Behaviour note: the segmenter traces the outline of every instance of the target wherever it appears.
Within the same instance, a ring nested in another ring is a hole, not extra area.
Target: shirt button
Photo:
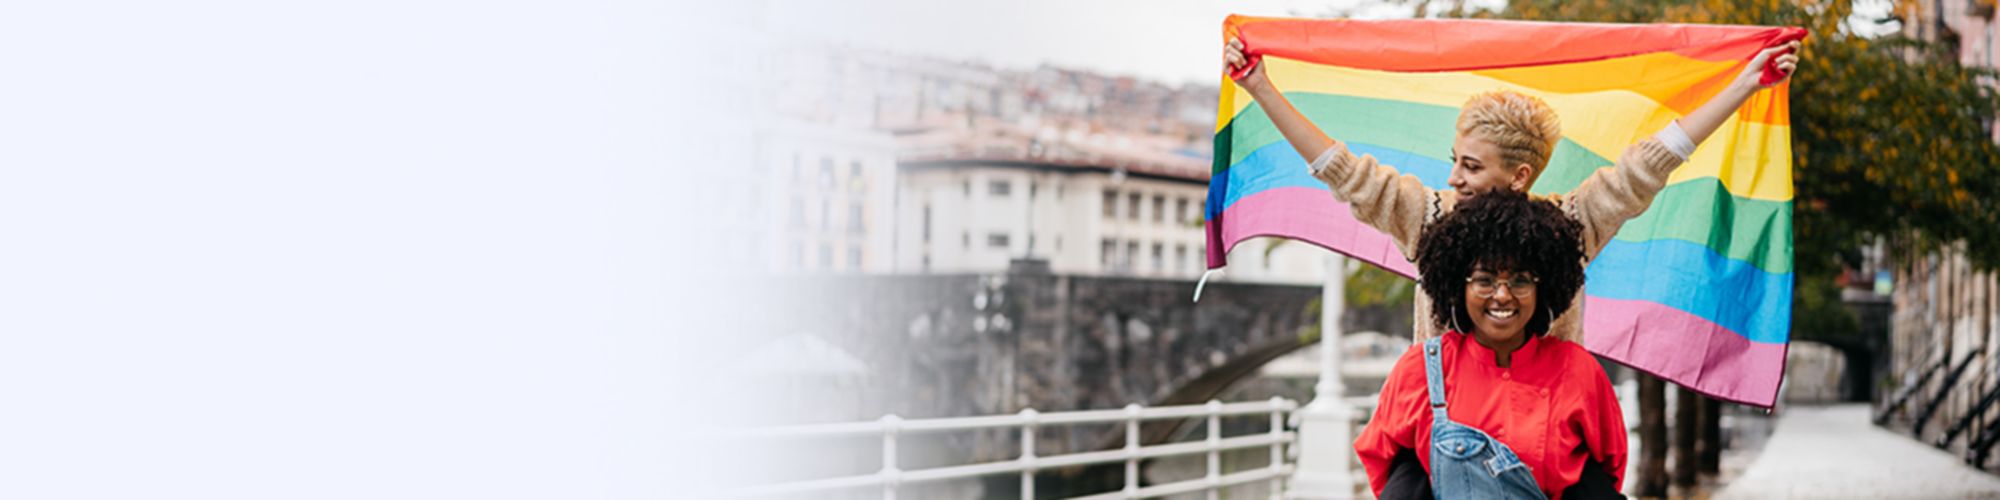
[[[1503,372],[1502,377],[1504,379],[1511,379],[1511,372]]]

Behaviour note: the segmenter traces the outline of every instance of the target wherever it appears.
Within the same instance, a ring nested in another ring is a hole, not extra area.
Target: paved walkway
[[[1865,403],[1817,407],[1788,407],[1781,410],[1773,434],[1753,463],[1712,498],[1721,499],[1835,498],[2000,498],[2000,477],[1964,465],[1956,456],[1869,424],[1869,410]]]

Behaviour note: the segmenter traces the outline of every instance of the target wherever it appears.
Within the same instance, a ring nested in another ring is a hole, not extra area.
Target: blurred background
[[[1453,17],[1591,22],[1793,25],[1812,31],[1791,96],[1796,194],[1797,291],[1784,389],[1776,412],[1715,401],[1607,361],[1604,366],[1621,392],[1634,451],[1624,490],[1642,498],[2000,497],[1991,450],[2000,437],[1991,403],[2000,395],[2000,361],[1984,354],[1995,339],[1996,185],[1993,4],[1989,1],[1495,1],[1480,2],[1036,2],[954,5],[885,1],[836,6],[772,1],[738,6],[739,29],[761,35],[724,86],[757,105],[741,155],[755,160],[729,172],[752,193],[729,197],[742,221],[714,254],[772,278],[788,313],[760,319],[741,344],[758,392],[782,403],[755,425],[950,418],[1269,400],[1343,403],[1358,430],[1392,361],[1409,343],[1412,282],[1365,265],[1337,266],[1321,248],[1271,238],[1235,247],[1223,272],[1208,278],[1199,304],[1188,301],[1205,269],[1202,223],[1219,85],[1220,22],[1228,14],[1331,18]],[[897,470],[1007,461],[1125,447],[1125,427],[1114,422],[1023,430],[1018,425],[910,437],[895,445]],[[929,498],[1070,497],[1202,478],[1205,458],[1198,455],[1143,460],[1135,469],[1086,465],[909,484],[903,494]],[[848,436],[785,462],[793,469],[743,480],[746,485],[874,473],[886,468],[879,438]],[[1367,496],[1366,480],[1353,462],[1346,494],[1253,482],[1189,496]],[[1319,346],[1328,280],[1340,280],[1338,364],[1324,364]],[[1260,448],[1221,453],[1223,475],[1302,460],[1297,444],[1277,458]],[[1146,427],[1143,445],[1202,441],[1211,423]],[[1224,437],[1269,432],[1273,426],[1254,417],[1219,422]],[[806,494],[880,497],[882,486]]]
[[[1258,239],[1235,248],[1226,271],[1206,277],[1202,225],[1219,93],[1221,24],[1227,14],[1328,18],[1461,17],[1596,22],[1798,25],[1812,31],[1792,93],[1796,290],[1785,387],[1775,412],[1715,402],[1608,362],[1630,430],[1625,493],[1652,498],[1954,498],[1999,496],[2000,366],[1994,327],[2000,311],[2000,158],[1996,158],[1995,7],[1991,0],[1551,1],[738,1],[479,2],[440,0],[270,4],[201,0],[186,2],[20,3],[0,12],[0,426],[0,498],[748,498],[1367,497],[1348,442],[1366,420],[1390,365],[1409,345],[1412,283],[1302,243]]]

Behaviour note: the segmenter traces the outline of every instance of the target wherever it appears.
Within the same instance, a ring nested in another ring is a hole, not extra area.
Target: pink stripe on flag
[[[1220,241],[1228,243],[1225,253],[1244,239],[1257,236],[1277,236],[1304,241],[1342,253],[1414,279],[1416,275],[1414,264],[1405,259],[1393,240],[1379,231],[1360,222],[1353,216],[1347,203],[1339,202],[1325,189],[1305,187],[1281,187],[1258,192],[1239,199],[1224,209]],[[1216,267],[1216,256],[1211,256],[1210,267]]]
[[[1610,299],[1586,295],[1583,316],[1586,348],[1591,352],[1663,378],[1689,383],[1694,390],[1720,399],[1767,408],[1773,406],[1782,377],[1787,344],[1754,342],[1701,317],[1660,304],[1645,301]]]

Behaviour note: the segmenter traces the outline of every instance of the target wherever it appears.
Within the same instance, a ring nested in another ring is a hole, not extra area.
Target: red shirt
[[[1602,367],[1580,344],[1533,336],[1511,355],[1509,368],[1498,367],[1494,352],[1458,332],[1447,332],[1442,339],[1440,366],[1444,373],[1449,419],[1484,431],[1510,448],[1532,471],[1537,483],[1551,500],[1559,500],[1561,491],[1577,482],[1587,459],[1600,461],[1621,490],[1627,455],[1627,433],[1616,396]],[[1398,361],[1382,388],[1373,418],[1355,440],[1355,449],[1377,497],[1389,475],[1389,464],[1397,450],[1412,449],[1427,472],[1430,468],[1430,442],[1432,423],[1421,343],[1412,346]]]

